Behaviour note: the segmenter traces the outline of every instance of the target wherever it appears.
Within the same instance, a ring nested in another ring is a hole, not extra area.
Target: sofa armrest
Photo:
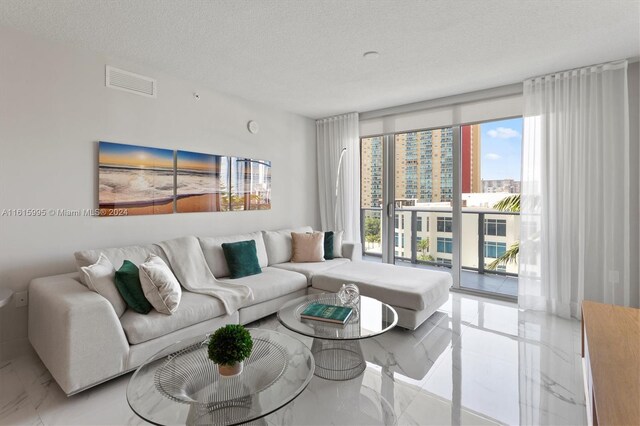
[[[353,261],[362,261],[362,244],[358,242],[343,242],[342,247],[342,256]]]
[[[30,342],[57,382],[66,394],[71,394],[123,372],[129,351],[129,346],[119,320],[111,304],[102,296],[88,289],[77,280],[78,274],[74,273],[35,279],[30,282],[29,291],[29,314],[28,333]]]

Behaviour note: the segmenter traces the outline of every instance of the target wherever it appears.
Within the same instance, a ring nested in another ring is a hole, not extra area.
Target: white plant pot
[[[243,370],[243,361],[241,362],[229,365],[218,364],[218,368],[219,372],[222,377],[233,377],[237,376],[241,374]]]

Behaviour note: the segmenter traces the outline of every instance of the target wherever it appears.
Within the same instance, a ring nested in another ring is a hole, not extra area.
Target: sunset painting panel
[[[229,180],[228,165],[228,157],[216,155],[198,153],[178,150],[176,164],[177,170],[177,197],[176,208],[178,213],[191,212],[213,212],[229,210],[229,201],[228,184]]]
[[[271,161],[260,160],[237,157],[230,157],[230,198],[231,210],[235,211],[244,210],[266,210],[271,209]]]
[[[106,142],[99,142],[99,204],[101,216],[122,215],[122,211],[126,211],[126,215],[164,214],[173,213],[174,191],[174,154],[172,150],[154,148]]]

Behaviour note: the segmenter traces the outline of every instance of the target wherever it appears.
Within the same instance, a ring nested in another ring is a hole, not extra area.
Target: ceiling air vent
[[[149,97],[157,97],[157,84],[156,80],[149,77],[133,73],[119,69],[110,66],[106,66],[106,87],[121,90]]]

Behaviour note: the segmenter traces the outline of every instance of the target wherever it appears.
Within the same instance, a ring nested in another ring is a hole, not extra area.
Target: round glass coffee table
[[[152,357],[134,372],[127,389],[127,399],[131,408],[138,416],[151,423],[161,425],[183,424],[192,425],[227,425],[240,424],[261,418],[279,409],[297,397],[306,387],[313,376],[314,360],[310,351],[302,342],[290,336],[270,330],[250,329],[254,344],[250,357],[244,361],[244,370],[239,376],[226,378],[219,375],[217,365],[208,359],[207,348],[208,336],[203,336],[170,346]]]
[[[330,380],[350,380],[360,375],[367,368],[359,340],[382,334],[393,328],[397,323],[397,313],[391,306],[373,298],[362,296],[356,305],[345,305],[340,301],[335,293],[309,295],[294,300],[284,305],[278,312],[278,319],[286,328],[303,335],[314,338],[311,350],[315,360],[315,375]],[[319,303],[342,306],[349,306],[354,308],[354,312],[344,325],[338,325],[317,320],[302,319],[300,315],[311,303]]]

